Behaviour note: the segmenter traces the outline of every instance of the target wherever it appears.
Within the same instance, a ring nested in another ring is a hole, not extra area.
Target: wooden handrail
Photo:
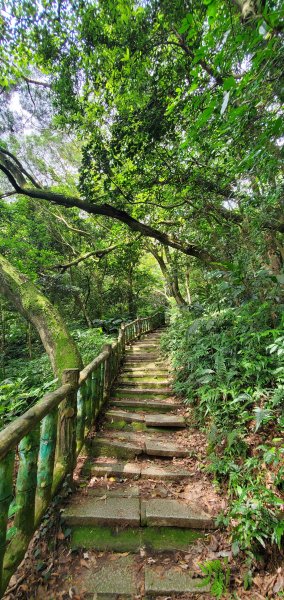
[[[111,387],[118,373],[124,354],[126,344],[138,338],[142,334],[156,328],[164,319],[160,312],[148,317],[138,318],[120,327],[117,340],[112,344],[107,345],[99,355],[80,372],[76,369],[69,369],[63,372],[63,385],[56,390],[47,394],[36,404],[0,431],[0,596],[1,598],[12,575],[23,558],[30,540],[58,487],[67,476],[72,479],[78,454],[83,446],[87,436],[110,393]],[[6,538],[9,507],[13,498],[17,507],[13,527],[16,532],[13,538],[7,543]]]

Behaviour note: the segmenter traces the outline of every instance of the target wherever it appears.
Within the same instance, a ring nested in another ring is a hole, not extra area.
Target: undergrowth
[[[191,406],[196,425],[206,430],[208,438],[209,468],[217,485],[226,487],[229,498],[229,510],[219,517],[219,524],[229,527],[232,534],[232,550],[235,555],[241,550],[250,555],[257,555],[261,549],[270,546],[281,547],[284,531],[284,521],[279,517],[283,509],[284,471],[283,428],[284,424],[283,404],[284,394],[284,339],[283,330],[284,318],[279,309],[270,302],[261,303],[252,301],[235,308],[230,308],[196,317],[194,310],[172,311],[170,325],[162,341],[164,351],[169,352],[173,363],[175,378],[174,389],[177,394],[184,397],[187,404]]]
[[[35,344],[35,358],[29,359],[24,355],[14,359],[9,359],[5,371],[5,378],[0,381],[0,429],[6,425],[16,417],[20,415],[34,404],[41,399],[44,394],[57,388],[58,386],[58,380],[54,378],[48,356],[38,344]],[[112,342],[113,338],[104,334],[101,328],[96,328],[92,329],[75,329],[71,332],[77,344],[85,366],[95,358],[100,352],[104,344]]]

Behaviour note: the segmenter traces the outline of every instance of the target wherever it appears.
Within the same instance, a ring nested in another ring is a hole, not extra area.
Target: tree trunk
[[[73,368],[82,368],[82,361],[76,346],[65,325],[59,312],[45,296],[36,287],[28,278],[12,266],[7,259],[0,255],[0,293],[15,306],[19,313],[35,327],[42,341],[44,347],[50,359],[54,373],[61,379],[63,370]]]
[[[182,306],[186,306],[187,304],[180,291],[179,286],[178,278],[176,273],[172,274],[166,263],[161,255],[155,249],[151,248],[150,250],[153,255],[156,259],[159,265],[168,287],[169,293],[175,300],[177,305],[181,307]]]

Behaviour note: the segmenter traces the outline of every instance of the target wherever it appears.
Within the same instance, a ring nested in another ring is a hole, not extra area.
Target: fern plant
[[[210,592],[215,598],[220,599],[227,590],[229,586],[230,580],[230,569],[228,565],[228,561],[226,558],[222,563],[219,559],[215,559],[199,564],[202,571],[205,576],[203,580],[202,585],[210,585]]]

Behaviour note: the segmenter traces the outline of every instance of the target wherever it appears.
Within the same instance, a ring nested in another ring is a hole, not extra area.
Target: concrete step
[[[189,473],[185,470],[167,466],[163,467],[155,465],[155,463],[144,466],[138,462],[123,462],[119,461],[115,462],[101,461],[98,462],[89,460],[84,467],[84,473],[88,473],[93,477],[115,477],[119,479],[140,479],[138,478],[165,481],[179,481],[189,477]]]
[[[141,399],[133,398],[114,398],[110,400],[110,406],[113,407],[144,411],[145,412],[159,411],[160,412],[171,412],[183,408],[183,405],[175,402],[163,401],[155,400],[146,398]]]

